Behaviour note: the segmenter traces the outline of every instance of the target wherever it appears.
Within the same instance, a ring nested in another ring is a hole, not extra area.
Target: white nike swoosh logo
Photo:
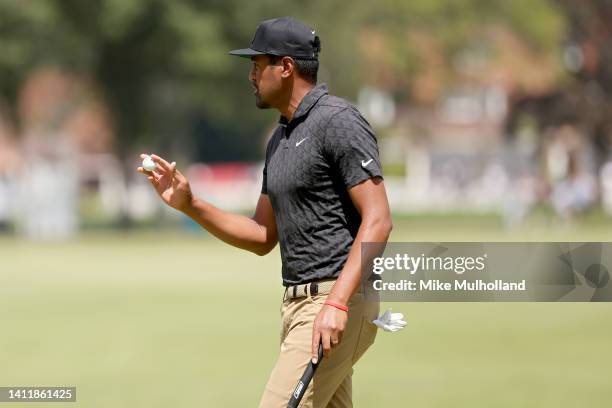
[[[373,160],[374,159],[370,159],[367,161],[363,161],[362,159],[361,163],[362,167],[365,167],[369,165]]]
[[[307,139],[309,138],[307,136],[306,138],[299,140],[301,141],[296,142],[295,146],[297,147],[301,144]]]

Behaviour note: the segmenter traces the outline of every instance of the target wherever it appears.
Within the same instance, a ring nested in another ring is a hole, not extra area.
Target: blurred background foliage
[[[202,161],[254,160],[262,157],[262,133],[275,122],[276,112],[262,113],[255,109],[247,79],[249,64],[245,60],[229,57],[226,51],[248,45],[258,23],[263,20],[290,14],[316,28],[322,40],[320,81],[329,82],[332,92],[353,100],[362,86],[373,86],[389,91],[399,103],[433,104],[439,90],[460,76],[461,56],[464,52],[480,53],[488,60],[495,60],[504,44],[504,32],[516,37],[535,59],[558,58],[565,20],[559,4],[544,0],[469,0],[355,1],[351,2],[264,0],[251,3],[239,0],[177,1],[147,0],[39,0],[32,2],[0,0],[0,96],[8,107],[15,107],[20,87],[33,70],[51,65],[88,78],[96,84],[111,110],[116,133],[116,150],[122,157],[145,144]],[[563,76],[552,63],[548,75],[556,82]],[[11,112],[19,127],[19,117],[13,108]]]

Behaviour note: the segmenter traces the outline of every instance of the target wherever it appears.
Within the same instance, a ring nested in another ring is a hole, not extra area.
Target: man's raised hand
[[[152,153],[150,157],[157,165],[155,170],[151,171],[147,171],[142,167],[138,167],[137,171],[146,175],[148,179],[158,194],[167,205],[180,211],[185,211],[192,202],[192,195],[189,183],[187,179],[176,167],[176,162],[169,163],[162,158]],[[147,155],[142,154],[139,156],[144,159]]]

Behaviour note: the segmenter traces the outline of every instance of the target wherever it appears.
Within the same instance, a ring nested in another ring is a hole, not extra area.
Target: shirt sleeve
[[[267,181],[267,169],[270,156],[270,154],[271,146],[273,142],[274,136],[272,136],[268,142],[266,149],[263,172],[262,185],[261,190],[261,194],[268,194]]]
[[[376,137],[369,123],[354,107],[349,107],[333,115],[330,119],[325,131],[325,142],[324,146],[325,154],[334,170],[336,170],[347,188],[351,187],[365,180],[375,177],[382,177],[382,169],[380,161]]]
[[[268,194],[267,187],[267,161],[264,165],[263,172],[263,177],[262,181],[261,194]]]
[[[261,194],[268,194],[267,177],[267,169],[269,161],[273,153],[278,145],[279,139],[281,135],[282,130],[278,126],[277,128],[269,139],[266,148],[265,158],[263,172],[262,185],[261,190]]]

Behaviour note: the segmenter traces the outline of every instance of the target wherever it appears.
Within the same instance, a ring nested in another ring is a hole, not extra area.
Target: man
[[[260,109],[273,108],[281,113],[279,124],[267,146],[262,189],[253,218],[227,213],[192,195],[187,180],[172,163],[152,154],[158,170],[148,172],[141,168],[166,204],[187,214],[215,236],[232,245],[263,255],[269,253],[279,241],[281,251],[283,284],[286,288],[282,304],[282,330],[280,355],[266,386],[259,407],[284,408],[310,358],[316,363],[318,344],[323,343],[324,357],[300,407],[352,407],[351,384],[352,366],[375,340],[376,328],[371,322],[378,314],[378,303],[366,302],[361,287],[360,242],[386,242],[392,226],[375,137],[368,123],[353,106],[340,98],[328,95],[326,85],[316,85],[320,44],[314,30],[290,17],[263,21],[257,29],[250,48],[233,51],[229,54],[251,58],[252,64],[249,79],[253,85],[256,103]]]

